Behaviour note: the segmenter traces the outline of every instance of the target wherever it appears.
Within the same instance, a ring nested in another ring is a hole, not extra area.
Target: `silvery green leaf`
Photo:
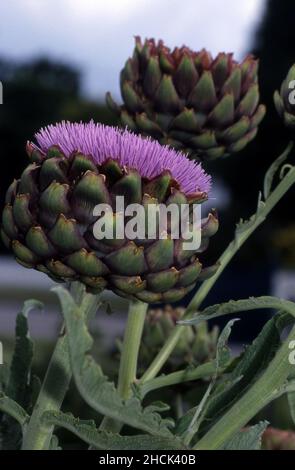
[[[4,394],[5,393],[0,392],[0,410],[1,412],[6,414],[13,418],[15,420],[22,426],[26,423],[29,418],[29,417],[24,409],[17,403]]]
[[[29,399],[28,395],[29,391],[30,373],[33,357],[33,343],[29,335],[28,320],[28,315],[31,310],[36,309],[42,309],[43,305],[39,302],[35,300],[29,300],[24,303],[22,311],[18,315],[16,319],[15,346],[11,364],[9,377],[6,392],[9,397],[14,400],[26,409]]]
[[[265,421],[246,429],[241,430],[226,443],[223,450],[261,450],[261,441],[262,435],[267,427],[269,423]]]
[[[134,396],[126,401],[123,401],[112,382],[103,374],[101,367],[97,364],[89,353],[92,347],[93,341],[88,331],[83,313],[79,307],[74,301],[69,292],[61,287],[57,287],[52,290],[58,295],[61,305],[67,331],[71,364],[76,385],[82,397],[88,405],[101,414],[109,417],[150,434],[157,436],[171,436],[171,432],[169,429],[171,422],[163,420],[159,413],[152,406],[143,408],[139,400]]]
[[[295,317],[295,303],[290,301],[270,296],[262,296],[260,297],[251,297],[247,299],[235,300],[230,300],[230,301],[208,307],[196,315],[192,318],[188,320],[179,321],[179,324],[183,324],[190,325],[197,324],[202,321],[212,320],[214,318],[240,312],[252,311],[258,309],[272,309],[281,310],[286,312]]]
[[[280,333],[288,320],[284,314],[275,315],[275,316],[267,322],[258,336],[251,345],[246,348],[245,352],[241,354],[240,359],[232,372],[228,375],[227,380],[228,386],[222,389],[222,385],[217,387],[214,392],[210,397],[206,411],[205,419],[200,430],[202,432],[209,429],[228,408],[237,401],[242,394],[254,383],[256,379],[267,366],[273,358],[281,343]],[[285,318],[285,323],[281,320]]]
[[[187,445],[197,432],[204,418],[208,401],[213,388],[217,379],[219,367],[223,367],[224,365],[228,363],[230,356],[230,351],[228,347],[228,340],[231,333],[232,327],[237,320],[238,319],[234,319],[229,321],[222,331],[218,339],[216,351],[216,364],[215,373],[212,380],[209,385],[200,403],[196,408],[191,420],[187,428],[184,433],[184,441]]]
[[[94,422],[84,422],[68,414],[52,411],[44,413],[42,420],[48,425],[52,425],[65,428],[74,434],[89,445],[97,449],[106,450],[182,450],[187,448],[182,443],[179,438],[171,435],[170,437],[163,437],[147,435],[122,436],[118,434],[110,433],[106,431],[101,431],[97,429]]]
[[[31,310],[36,309],[42,310],[43,306],[41,303],[35,300],[29,300],[24,302],[22,310],[18,315],[16,319],[15,344],[14,350],[6,385],[5,392],[8,398],[19,407],[19,411],[22,409],[29,413],[32,404],[33,396],[32,384],[37,382],[31,378],[31,368],[33,357],[33,343],[29,335],[28,320],[28,316]],[[22,431],[17,418],[11,417],[10,413],[6,413],[1,420],[2,429],[4,429],[1,440],[2,448],[7,450],[20,448],[22,436]]]

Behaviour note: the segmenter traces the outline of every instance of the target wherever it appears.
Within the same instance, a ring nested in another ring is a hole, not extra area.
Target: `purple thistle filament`
[[[151,179],[159,175],[167,169],[180,186],[181,190],[188,195],[197,192],[209,193],[211,186],[211,177],[207,175],[199,163],[191,161],[183,154],[148,138],[143,138],[125,130],[92,122],[86,123],[72,123],[63,121],[63,122],[43,128],[35,135],[38,145],[42,151],[46,152],[51,145],[58,145],[67,157],[77,151],[87,155],[91,155],[98,165],[110,158],[118,161],[120,165],[136,169],[142,177]]]

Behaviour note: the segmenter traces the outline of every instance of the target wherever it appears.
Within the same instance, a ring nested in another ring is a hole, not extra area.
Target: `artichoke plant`
[[[161,40],[157,44],[154,39],[147,39],[143,44],[140,38],[136,37],[133,56],[127,60],[120,77],[121,92],[124,104],[118,107],[108,92],[107,97],[107,104],[119,117],[122,125],[142,134],[151,136],[157,139],[163,144],[167,144],[187,152],[191,157],[205,159],[214,159],[226,156],[243,149],[256,135],[259,125],[265,115],[265,105],[259,104],[258,69],[258,61],[248,55],[243,62],[239,63],[234,60],[232,54],[220,53],[214,60],[207,50],[195,52],[184,46],[171,51]]]
[[[3,212],[1,234],[5,245],[13,251],[18,262],[28,268],[33,268],[46,274],[57,282],[78,281],[86,285],[89,291],[96,293],[107,287],[120,295],[138,299],[147,303],[165,301],[172,302],[180,299],[193,288],[198,280],[202,280],[214,273],[218,266],[203,268],[198,256],[207,247],[209,238],[217,231],[218,223],[215,213],[211,213],[202,223],[202,244],[197,250],[184,250],[183,239],[174,239],[170,236],[153,240],[131,240],[127,238],[117,238],[115,229],[116,219],[113,213],[111,222],[114,226],[114,236],[110,239],[97,240],[93,233],[95,218],[92,211],[99,204],[108,204],[114,208],[115,196],[124,196],[128,204],[137,203],[147,208],[150,203],[175,204],[188,204],[201,203],[207,196],[210,186],[210,178],[197,163],[189,161],[184,155],[159,144],[124,131],[92,123],[84,124],[63,123],[45,128],[36,135],[37,145],[28,143],[27,150],[31,162],[18,180],[13,182],[7,192],[6,205]]]
[[[108,102],[121,118],[121,122],[144,136],[91,122],[87,124],[64,122],[46,127],[35,135],[36,142],[26,144],[30,162],[19,179],[13,182],[7,192],[0,230],[3,241],[23,266],[38,270],[58,282],[67,283],[66,288],[59,286],[53,289],[59,300],[64,323],[42,383],[32,373],[33,343],[29,336],[28,315],[31,310],[42,308],[40,302],[33,299],[27,300],[17,318],[15,347],[9,370],[0,366],[0,449],[55,450],[61,449],[55,428],[63,428],[72,433],[90,448],[110,451],[135,449],[158,451],[173,451],[174,463],[181,463],[177,451],[189,451],[189,464],[195,463],[194,451],[230,449],[259,449],[266,422],[248,426],[271,401],[288,392],[290,411],[294,417],[294,341],[295,337],[294,302],[269,296],[228,301],[201,308],[217,279],[243,245],[295,182],[295,166],[283,164],[292,148],[292,144],[270,165],[255,213],[236,227],[234,237],[220,258],[219,264],[203,268],[203,253],[219,225],[214,210],[196,227],[190,218],[210,194],[211,180],[199,164],[178,149],[187,151],[191,157],[208,159],[221,157],[240,150],[254,137],[265,110],[259,102],[257,79],[257,62],[249,56],[239,65],[230,54],[219,54],[214,61],[206,50],[196,53],[185,47],[170,52],[163,44],[149,40],[142,44],[137,38],[134,56],[127,62],[121,77],[124,107],[117,107],[108,95]],[[88,325],[103,301],[99,294],[105,288],[130,299],[118,370],[112,374],[118,380],[114,383],[91,354],[93,342]],[[231,351],[228,344],[235,319],[228,321],[219,336],[216,327],[209,331],[205,320],[265,308],[276,311],[258,336],[238,357]],[[171,216],[164,231],[157,231],[157,237],[146,237],[150,207],[162,205],[166,210],[172,204],[188,208],[187,227],[198,231],[198,244],[187,248],[187,236],[174,237],[174,224]],[[81,398],[93,411],[95,420],[76,418],[63,404],[72,379]],[[263,435],[264,448],[294,448],[294,434],[271,429]],[[200,286],[186,309],[167,307],[147,312],[149,303],[178,301],[198,283],[218,270],[217,274]],[[294,114],[286,99],[286,88],[294,73],[292,68],[279,94],[275,95],[276,104],[286,123],[293,125]],[[128,228],[133,221],[131,212],[124,209],[140,206],[144,228],[142,236],[133,238]],[[112,231],[97,237],[96,226],[103,220]],[[123,207],[117,208],[117,198],[124,199]],[[281,176],[280,183],[273,184],[277,173]],[[153,402],[160,390],[160,400]]]
[[[180,369],[184,369],[188,366],[197,366],[213,359],[216,355],[216,347],[218,338],[219,330],[217,326],[213,327],[211,331],[209,331],[207,322],[203,322],[196,326],[188,326],[185,330],[183,335],[179,340],[173,352],[169,358],[166,365],[166,371],[173,372]],[[184,316],[185,309],[181,307],[174,308],[170,305],[165,305],[163,308],[149,309],[145,321],[139,358],[139,365],[144,372],[153,359],[158,353],[165,342],[166,338],[172,333],[176,326],[178,321]]]
[[[295,91],[294,93],[295,85],[295,63],[290,69],[286,77],[283,81],[281,85],[280,91],[276,90],[274,94],[274,102],[278,113],[283,120],[285,125],[290,129],[294,131],[295,125]]]

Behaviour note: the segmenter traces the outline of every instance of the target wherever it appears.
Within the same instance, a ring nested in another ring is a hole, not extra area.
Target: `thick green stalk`
[[[128,399],[131,394],[131,385],[135,382],[136,378],[138,356],[147,309],[148,305],[140,301],[130,301],[127,323],[124,336],[123,346],[120,364],[118,384],[118,391],[123,399]]]
[[[72,375],[68,346],[67,337],[63,328],[57,343],[50,362],[36,403],[31,417],[24,434],[22,450],[48,450],[53,432],[53,426],[44,425],[42,418],[44,412],[49,411],[58,411],[62,404],[70,383]],[[71,291],[76,301],[83,309],[86,318],[90,318],[98,307],[98,296],[85,293],[85,288],[78,283],[73,283],[71,287]]]
[[[294,369],[294,365],[290,364],[289,357],[290,352],[289,345],[295,338],[295,326],[263,374],[250,388],[238,402],[231,407],[224,415],[198,442],[193,449],[198,450],[214,450],[221,449],[226,442],[237,432],[244,426],[262,409],[276,397],[279,391],[284,385],[288,377]]]
[[[190,303],[183,318],[184,319],[189,319],[195,314],[213,286],[232,259],[241,247],[251,235],[263,222],[269,213],[295,182],[295,167],[293,167],[273,191],[259,211],[243,230],[236,233],[235,239],[233,240],[219,259],[220,266],[215,275],[203,282]],[[141,384],[156,377],[159,372],[173,351],[186,327],[185,325],[178,325],[172,332],[154,360],[141,379]]]
[[[129,398],[132,392],[131,385],[136,381],[137,364],[139,351],[142,335],[148,304],[139,301],[131,300],[129,306],[128,317],[124,337],[123,346],[120,363],[118,385],[118,390],[122,398],[126,400]],[[109,418],[104,418],[99,429],[115,432],[119,432],[121,428],[122,424]]]

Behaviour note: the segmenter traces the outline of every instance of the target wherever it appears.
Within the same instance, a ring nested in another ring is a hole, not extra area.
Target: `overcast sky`
[[[196,50],[205,47],[215,54],[220,51],[234,52],[237,58],[241,58],[250,46],[251,36],[263,12],[264,0],[46,0],[1,0],[0,9],[1,24],[0,31],[0,55],[17,59],[23,59],[39,55],[46,55],[78,65],[83,72],[85,92],[95,97],[103,96],[106,90],[110,90],[115,96],[119,97],[118,75],[123,64],[132,51],[134,35],[161,38],[170,46],[185,44]]]

